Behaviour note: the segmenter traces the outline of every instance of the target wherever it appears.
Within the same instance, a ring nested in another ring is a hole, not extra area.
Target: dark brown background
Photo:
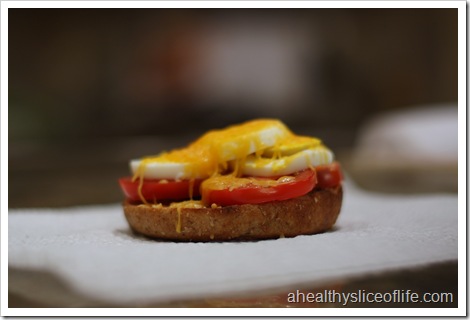
[[[208,129],[256,117],[279,117],[297,132],[317,135],[339,154],[354,147],[358,130],[367,119],[384,111],[405,109],[414,106],[457,101],[457,9],[306,9],[298,10],[266,9],[260,10],[180,9],[9,9],[9,207],[54,206],[121,201],[116,179],[128,172],[127,161],[131,158],[157,153],[164,149],[181,146]],[[293,90],[280,90],[291,85]]]

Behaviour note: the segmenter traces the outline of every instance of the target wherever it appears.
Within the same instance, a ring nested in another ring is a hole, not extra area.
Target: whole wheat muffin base
[[[135,232],[152,238],[181,241],[216,241],[239,240],[257,240],[313,234],[323,232],[331,228],[337,220],[342,204],[342,186],[334,188],[315,190],[301,197],[282,201],[277,201],[261,204],[250,204],[211,208],[191,208],[159,207],[142,204],[132,204],[126,201],[123,205],[125,216],[130,226]]]

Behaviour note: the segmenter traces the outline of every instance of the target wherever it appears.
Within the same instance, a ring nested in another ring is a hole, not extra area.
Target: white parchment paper
[[[45,301],[57,290],[57,285],[47,288],[49,283],[39,276],[26,276],[41,271],[58,278],[62,284],[59,296],[64,298],[67,292],[81,297],[118,304],[156,302],[227,295],[246,294],[263,290],[306,284],[310,285],[399,268],[406,268],[457,259],[457,195],[394,196],[366,193],[351,186],[345,186],[344,206],[334,230],[323,234],[254,242],[196,243],[176,243],[151,240],[134,235],[129,229],[120,205],[89,206],[63,209],[9,210],[9,269],[12,276],[20,269],[20,277],[9,278],[10,292]]]

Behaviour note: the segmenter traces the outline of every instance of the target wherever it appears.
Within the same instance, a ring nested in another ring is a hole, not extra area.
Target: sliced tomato
[[[218,205],[223,206],[246,204],[256,204],[274,201],[286,200],[304,195],[312,190],[315,186],[317,182],[316,171],[308,169],[297,173],[290,178],[282,177],[266,185],[266,178],[251,178],[247,184],[236,188],[220,189],[222,190],[205,188],[204,183],[201,188],[202,200],[206,205],[210,205],[214,203]]]
[[[343,179],[343,177],[339,163],[335,162],[327,165],[323,165],[315,167],[317,173],[317,177],[318,181],[317,188],[328,188],[335,187],[339,185]]]
[[[141,193],[142,197],[149,202],[154,202],[164,200],[185,200],[191,198],[190,190],[192,187],[192,196],[197,198],[200,194],[199,191],[199,187],[201,183],[201,180],[194,180],[194,182],[187,180],[176,181],[174,180],[162,180],[144,179],[142,184]],[[119,178],[119,183],[126,197],[133,202],[142,202],[142,199],[139,193],[139,188],[140,182],[137,178],[134,182],[131,177],[125,177],[120,179]]]

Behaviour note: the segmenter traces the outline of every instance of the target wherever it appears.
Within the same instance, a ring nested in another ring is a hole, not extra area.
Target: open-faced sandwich
[[[342,176],[339,164],[334,161],[334,155],[318,138],[294,135],[281,121],[270,119],[259,119],[221,129],[209,131],[186,147],[130,161],[132,176],[122,178],[118,181],[126,197],[123,207],[126,218],[130,226],[135,232],[154,238],[185,241],[211,241],[267,239],[319,233],[330,229],[336,221],[341,208],[342,198]]]

